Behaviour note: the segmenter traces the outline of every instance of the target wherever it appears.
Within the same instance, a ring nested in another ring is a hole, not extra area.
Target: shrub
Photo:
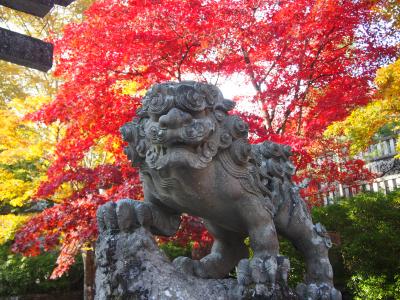
[[[57,255],[56,253],[47,253],[34,257],[25,257],[19,254],[14,254],[9,251],[10,244],[5,244],[0,246],[0,296],[8,296],[29,294],[36,293],[49,293],[83,289],[83,268],[81,259],[77,259],[77,262],[69,272],[69,273],[57,280],[49,280],[50,275],[55,266]]]
[[[399,299],[399,287],[400,265],[399,255],[400,251],[400,191],[394,191],[386,195],[382,193],[363,193],[351,198],[338,200],[335,204],[324,207],[313,208],[313,216],[314,222],[322,222],[329,231],[334,231],[340,235],[341,243],[333,252],[340,259],[333,262],[335,275],[343,285],[346,285],[353,294],[355,299]]]

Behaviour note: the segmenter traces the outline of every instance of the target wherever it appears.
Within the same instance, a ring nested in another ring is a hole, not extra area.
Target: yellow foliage
[[[75,190],[74,189],[71,185],[71,183],[63,183],[57,190],[53,196],[52,195],[52,200],[56,203],[60,203],[65,199],[71,196]]]
[[[0,119],[3,125],[0,129],[0,190],[2,191],[0,195],[0,203],[8,204],[13,206],[20,207],[30,200],[35,193],[45,173],[53,152],[55,144],[62,131],[59,124],[55,123],[51,125],[47,126],[23,120],[23,115],[34,111],[43,104],[51,100],[47,97],[27,97],[24,101],[17,99],[8,102],[4,109],[0,109]]]
[[[14,235],[18,228],[22,226],[30,217],[30,216],[23,215],[25,216],[17,216],[13,214],[10,214],[6,215],[0,215],[0,245],[1,245],[14,238]]]
[[[48,102],[50,99],[46,97],[29,97],[24,100],[16,99],[7,103],[7,108],[0,110],[0,119],[3,125],[0,129],[0,164],[12,164],[22,160],[33,160],[42,158],[46,154],[50,154],[49,150],[53,148],[60,131],[60,127],[57,123],[50,126],[42,125],[23,120],[22,116],[35,110],[44,103]]]
[[[131,80],[120,80],[122,81],[118,81],[114,86],[114,90],[115,88],[116,92],[120,93],[123,95],[138,96],[142,96],[145,94],[146,90],[140,88],[139,84],[135,81]]]
[[[378,70],[376,77],[375,82],[381,90],[382,95],[384,99],[390,99],[399,101],[398,99],[400,95],[400,58],[398,60],[391,64]],[[396,105],[398,109],[398,104]]]
[[[64,131],[60,124],[56,122],[49,126],[37,123],[29,122],[22,119],[24,115],[38,110],[40,106],[48,102],[56,93],[60,82],[49,73],[45,73],[6,62],[0,61],[0,195],[0,206],[5,205],[20,207],[29,202],[36,191],[41,181],[45,179],[45,174],[48,166],[53,158],[54,146],[63,135]],[[55,6],[50,13],[43,18],[39,18],[10,9],[0,5],[0,27],[10,28],[15,31],[44,40],[48,39],[51,32],[53,39],[62,34],[62,27],[72,22],[78,22],[84,18],[83,11],[95,0],[77,0],[67,7]],[[27,216],[3,215],[0,219],[0,244],[12,239],[17,228],[27,220]],[[71,185],[65,184],[57,192],[53,201],[58,202],[72,193]]]
[[[18,207],[22,206],[29,200],[36,189],[38,185],[38,181],[26,181],[19,179],[15,178],[14,174],[5,170],[0,168],[0,179],[1,177],[0,186],[0,190],[2,191],[0,194],[0,202],[7,203],[13,206]]]
[[[106,135],[97,140],[95,145],[90,148],[85,155],[81,163],[82,167],[94,168],[100,165],[107,164],[113,164],[116,160],[115,153],[119,152],[122,146],[120,138],[110,135]]]
[[[356,109],[352,112],[348,118],[341,122],[336,122],[327,128],[325,135],[330,137],[337,136],[342,136],[351,141],[351,146],[350,150],[354,154],[363,150],[370,144],[375,134],[386,124],[399,124],[400,120],[400,59],[390,65],[379,69],[376,76],[375,82],[379,89],[378,94],[378,98],[367,105]],[[400,143],[396,144],[400,147]]]

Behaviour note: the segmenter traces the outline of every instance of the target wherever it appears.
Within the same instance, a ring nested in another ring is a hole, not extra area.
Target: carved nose
[[[159,124],[160,128],[165,129],[175,129],[181,127],[185,124],[190,123],[192,119],[191,115],[176,108],[172,108],[167,114],[160,117],[159,120]]]

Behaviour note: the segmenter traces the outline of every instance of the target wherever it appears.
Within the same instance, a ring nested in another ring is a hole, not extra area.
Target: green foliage
[[[171,261],[175,258],[181,256],[185,256],[190,257],[192,248],[190,244],[184,247],[177,244],[173,242],[170,242],[166,243],[159,244],[160,250],[161,248]]]
[[[348,199],[341,199],[335,204],[325,207],[314,208],[313,213],[314,222],[322,222],[329,231],[334,231],[340,235],[341,242],[340,246],[334,248],[331,254],[339,260],[333,262],[335,275],[341,284],[346,283],[347,287],[354,293],[355,299],[398,299],[400,267],[399,255],[400,251],[400,198],[400,190],[385,195],[381,193],[364,193]]]
[[[5,170],[14,174],[14,178],[19,180],[26,181],[33,181],[33,178],[38,176],[40,175],[40,171],[35,161],[31,161],[25,160],[27,161],[19,161],[13,164],[1,164],[0,162],[0,168],[5,169]]]
[[[390,299],[400,299],[400,275],[395,276],[395,281],[391,282],[386,276],[373,276],[363,275],[357,274],[351,278],[349,285],[352,290],[354,290],[356,296],[353,298],[356,300],[367,300]]]
[[[9,250],[9,244],[0,245],[0,296],[25,295],[23,294],[61,292],[63,291],[80,289],[82,285],[83,273],[83,267],[81,259],[78,259],[76,264],[70,270],[68,274],[56,280],[49,280],[51,273],[55,266],[57,255],[54,253],[47,253],[34,257],[24,257],[18,254],[12,254]]]
[[[305,269],[305,264],[300,254],[293,246],[288,240],[281,238],[279,239],[280,249],[280,253],[285,256],[289,258],[290,262],[290,267],[291,267],[289,275],[288,282],[290,287],[295,288],[297,284],[304,281]]]

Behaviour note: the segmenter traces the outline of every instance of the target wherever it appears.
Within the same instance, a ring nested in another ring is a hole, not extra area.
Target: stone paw
[[[195,269],[196,261],[188,257],[181,256],[176,258],[172,262],[176,269],[186,274],[192,275],[195,276]]]
[[[151,219],[151,212],[147,206],[141,202],[128,199],[123,199],[116,202],[109,202],[99,207],[97,211],[97,219],[99,231],[101,233],[105,231],[111,231],[116,232],[120,231],[127,232],[133,232],[137,228],[148,225]]]
[[[242,259],[237,266],[237,277],[239,285],[248,289],[250,288],[252,295],[263,296],[269,297],[273,295],[277,284],[281,286],[286,286],[287,284],[288,273],[290,268],[290,264],[288,258],[281,256],[271,256],[263,258],[257,257],[250,259]]]
[[[326,283],[318,284],[312,283],[307,285],[303,283],[300,283],[296,288],[296,292],[300,298],[300,299],[309,300],[342,300],[342,297],[341,292],[334,288],[333,286]]]
[[[222,260],[220,255],[215,253],[211,253],[200,260],[193,260],[187,257],[178,257],[174,259],[173,263],[176,268],[184,273],[192,275],[201,278],[211,278],[215,279],[220,278],[224,278],[229,270],[227,271]]]

